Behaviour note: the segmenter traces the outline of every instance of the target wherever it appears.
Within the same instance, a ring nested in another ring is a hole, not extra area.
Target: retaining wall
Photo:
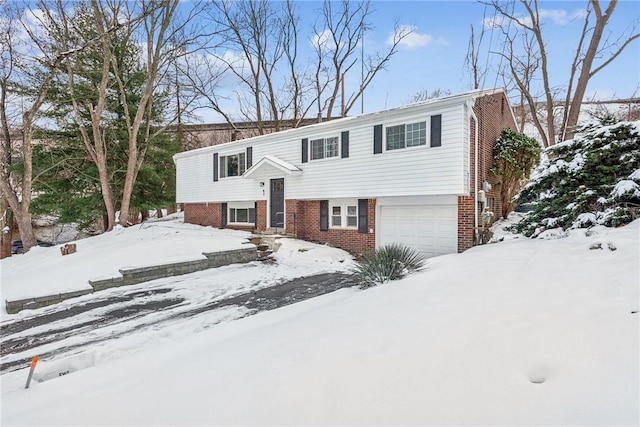
[[[24,309],[32,309],[39,308],[60,302],[67,299],[114,287],[133,285],[161,278],[176,276],[237,263],[248,263],[257,259],[257,247],[253,244],[247,244],[248,247],[234,250],[204,253],[205,259],[134,268],[124,268],[119,270],[121,276],[102,280],[89,281],[90,289],[12,301],[6,300],[6,309],[8,314],[14,314]]]

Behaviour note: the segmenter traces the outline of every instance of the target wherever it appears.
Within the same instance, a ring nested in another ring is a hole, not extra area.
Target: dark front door
[[[275,228],[284,228],[284,177],[279,179],[271,179],[270,184],[270,227]]]

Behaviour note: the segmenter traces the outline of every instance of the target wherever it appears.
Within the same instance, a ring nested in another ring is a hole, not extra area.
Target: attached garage
[[[442,204],[444,205],[382,205],[379,210],[377,246],[392,244],[402,244],[411,247],[429,257],[457,252],[457,205]]]

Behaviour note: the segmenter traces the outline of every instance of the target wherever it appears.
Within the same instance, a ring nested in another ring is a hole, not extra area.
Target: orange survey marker
[[[25,388],[29,388],[30,383],[33,375],[34,370],[39,359],[39,357],[38,356],[34,356],[32,359],[30,366],[30,369],[27,381]]]

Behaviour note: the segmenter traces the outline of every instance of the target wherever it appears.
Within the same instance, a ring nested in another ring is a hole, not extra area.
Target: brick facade
[[[476,124],[472,118],[470,122],[470,159],[471,195],[458,197],[458,251],[461,252],[475,245],[474,233],[475,219],[474,205],[475,201],[474,189],[482,190],[482,183],[487,180],[493,188],[486,194],[488,207],[494,213],[493,222],[497,219],[502,206],[499,195],[499,186],[493,180],[489,171],[492,163],[492,153],[493,147],[503,128],[517,129],[507,100],[503,92],[481,97],[476,100],[473,110],[478,120],[478,183],[475,182],[475,140]],[[479,203],[477,207],[479,227],[482,227],[481,207]]]
[[[295,236],[298,238],[342,248],[356,254],[363,254],[375,249],[375,221],[376,199],[368,199],[367,214],[368,229],[366,233],[360,233],[354,229],[334,229],[330,228],[326,231],[320,231],[320,200],[293,200],[291,199],[286,201],[287,219],[287,233]]]
[[[183,206],[185,223],[191,223],[205,226],[220,227],[221,225],[221,203],[185,203]]]

